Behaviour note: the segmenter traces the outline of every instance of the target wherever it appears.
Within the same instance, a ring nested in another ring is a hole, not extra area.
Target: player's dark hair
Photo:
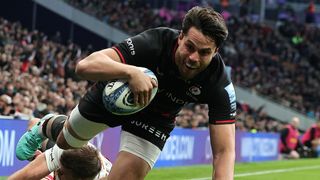
[[[191,27],[195,27],[196,29],[201,31],[204,35],[210,37],[215,43],[218,48],[226,39],[228,35],[228,30],[226,26],[225,22],[223,18],[220,14],[209,7],[202,7],[196,6],[194,7],[188,11],[183,20],[182,27],[182,32],[186,35]]]
[[[102,167],[101,162],[99,155],[99,152],[93,147],[86,145],[79,149],[73,149],[65,150],[62,154],[60,160],[61,165],[66,169],[70,170],[72,173],[73,177],[77,178],[78,179],[93,179],[100,171]]]

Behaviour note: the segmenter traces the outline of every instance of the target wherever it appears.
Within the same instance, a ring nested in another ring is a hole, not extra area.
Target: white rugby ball
[[[106,109],[110,112],[117,115],[128,115],[133,114],[141,110],[147,106],[148,104],[144,106],[139,106],[134,104],[134,98],[133,94],[130,89],[129,86],[128,82],[125,80],[119,79],[115,79],[117,80],[110,80],[105,87],[103,93],[102,97],[103,99],[103,103]],[[158,83],[157,79],[155,75],[152,71],[148,69],[143,67],[139,67],[139,69],[156,81]],[[152,101],[155,96],[157,92],[158,88],[156,86],[152,91],[151,98],[149,103]]]

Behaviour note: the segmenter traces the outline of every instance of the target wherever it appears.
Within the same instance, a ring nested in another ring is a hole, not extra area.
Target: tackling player
[[[20,179],[29,180],[39,179],[46,180],[95,180],[106,179],[111,167],[111,163],[105,158],[101,154],[101,153],[92,146],[86,145],[79,149],[71,149],[60,152],[61,156],[57,162],[58,157],[53,156],[53,150],[56,146],[50,149],[39,155],[31,162],[26,166],[9,177],[8,180],[22,180]],[[58,170],[52,171],[48,166],[48,161],[52,161],[50,163],[53,161],[60,166]]]
[[[43,142],[37,141],[33,141],[34,143],[38,143],[38,147],[42,146],[44,153],[38,150],[34,152],[34,157],[35,159],[26,166],[20,170],[9,177],[9,180],[18,180],[23,179],[28,180],[39,179],[43,178],[45,180],[97,180],[102,178],[106,179],[110,171],[112,164],[109,160],[102,155],[92,144],[85,145],[79,149],[71,149],[63,151],[56,145],[50,148],[46,149],[50,144],[54,143],[55,135],[53,138],[48,141],[52,143],[48,143],[47,138]],[[63,124],[67,117],[62,115],[58,116],[51,114],[49,114],[42,119],[50,119],[54,120],[59,121]],[[39,119],[34,117],[30,123],[36,123],[38,126]],[[55,131],[63,129],[61,128],[56,128]],[[35,129],[33,128],[31,131]]]

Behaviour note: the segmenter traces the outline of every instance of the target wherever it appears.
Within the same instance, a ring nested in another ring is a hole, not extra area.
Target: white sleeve
[[[100,153],[98,154],[100,154],[100,158],[102,165],[101,171],[99,173],[94,179],[95,180],[99,180],[100,178],[107,177],[109,175],[112,165],[112,163]]]
[[[47,166],[50,172],[52,172],[60,168],[60,158],[64,150],[60,148],[56,145],[53,146],[53,147],[45,151],[45,154]]]

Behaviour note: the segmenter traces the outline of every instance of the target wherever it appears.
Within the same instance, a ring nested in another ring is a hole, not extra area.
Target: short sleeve
[[[236,96],[233,84],[231,82],[225,86],[219,86],[212,94],[209,105],[209,120],[210,124],[230,124],[235,123],[236,109]]]
[[[151,29],[146,31],[145,31],[137,35],[126,39],[122,42],[112,47],[117,53],[121,59],[122,62],[128,64],[145,67],[152,65],[152,63],[150,63],[154,58],[156,56],[161,53],[162,46],[162,42],[161,31],[158,29]]]

